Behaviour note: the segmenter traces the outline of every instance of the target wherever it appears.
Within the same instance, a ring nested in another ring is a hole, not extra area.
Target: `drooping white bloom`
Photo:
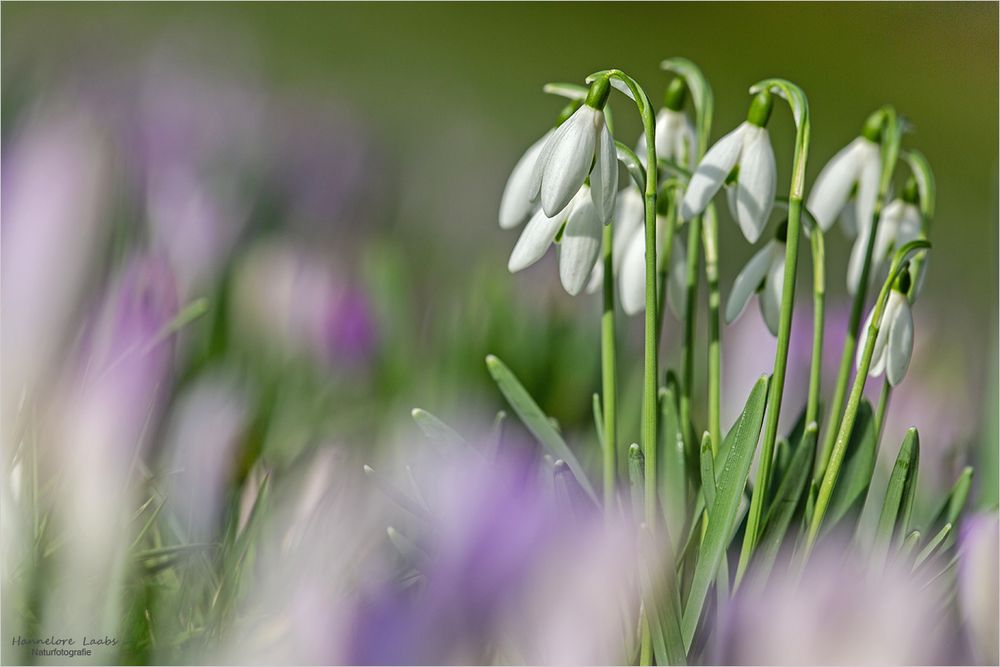
[[[500,228],[511,229],[520,225],[529,218],[537,205],[533,202],[532,179],[537,159],[553,131],[549,131],[529,147],[515,165],[504,189],[500,204],[499,219]]]
[[[896,249],[909,242],[920,238],[922,222],[921,214],[916,204],[900,199],[895,199],[885,207],[880,216],[875,237],[869,275],[869,284],[879,276],[885,262]],[[869,233],[866,228],[865,233],[858,236],[854,244],[848,264],[847,285],[850,294],[855,294],[860,283],[864,260],[868,242]]]
[[[549,135],[535,163],[530,190],[532,200],[540,196],[543,212],[551,217],[564,210],[580,189],[589,175],[591,196],[600,220],[606,224],[612,218],[618,183],[617,152],[602,110],[584,104]]]
[[[645,228],[641,226],[633,232],[622,260],[619,282],[620,299],[623,311],[628,315],[635,315],[645,310],[645,284]],[[678,319],[683,319],[685,312],[687,299],[686,284],[686,249],[682,238],[675,233],[670,259],[669,272],[667,279],[667,302],[671,310]],[[658,215],[656,228],[658,263],[662,245],[662,238],[667,220]]]
[[[644,226],[645,212],[643,195],[633,182],[618,193],[613,223],[614,227],[613,235],[612,254],[614,272],[616,276],[620,274],[623,258],[631,242],[636,229]],[[595,293],[602,288],[603,274],[603,263],[599,260],[595,265],[586,289],[587,293]]]
[[[673,161],[683,166],[688,165],[696,154],[697,141],[693,124],[683,111],[676,111],[665,107],[658,112],[655,124],[655,144],[657,157]],[[645,166],[646,154],[646,145],[645,134],[641,134],[635,151],[638,158]]]
[[[825,233],[840,216],[844,232],[850,237],[856,236],[859,230],[867,230],[870,226],[878,191],[881,168],[881,158],[879,144],[861,135],[838,152],[821,170],[809,195],[806,206]],[[853,206],[848,205],[853,196]]]
[[[735,213],[739,225],[748,241],[756,242],[764,228],[773,207],[776,190],[776,171],[775,158],[767,129],[746,121],[718,141],[706,154],[692,176],[686,191],[681,210],[682,219],[686,221],[702,213],[716,193],[722,188],[733,169],[738,167],[733,193]]]
[[[777,336],[778,332],[782,294],[784,282],[785,256],[785,245],[783,240],[777,238],[770,241],[750,259],[735,279],[725,310],[725,319],[728,324],[736,320],[744,310],[750,298],[755,292],[759,292],[759,304],[764,321],[772,335]]]
[[[913,346],[913,323],[910,305],[906,295],[894,286],[889,295],[875,342],[869,373],[873,378],[885,372],[890,385],[896,386],[903,380],[910,362]],[[860,336],[856,357],[856,367],[860,369],[861,361],[865,349],[874,312],[874,308],[866,320]]]
[[[525,269],[541,259],[565,222],[565,227],[560,241],[559,260],[560,279],[565,290],[572,295],[580,293],[586,285],[599,255],[601,242],[602,224],[589,187],[584,185],[577,192],[568,205],[553,216],[548,216],[543,208],[538,210],[529,221],[515,245],[508,263],[508,270],[513,273]]]

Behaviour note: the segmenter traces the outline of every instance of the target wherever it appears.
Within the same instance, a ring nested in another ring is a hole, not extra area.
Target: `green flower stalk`
[[[882,162],[878,193],[873,208],[858,285],[855,291],[834,392],[829,409],[829,426],[826,431],[817,461],[814,478],[817,483],[822,479],[829,461],[837,434],[835,427],[843,409],[853,359],[855,355],[862,313],[867,290],[863,287],[869,285],[872,259],[879,221],[898,157],[902,129],[893,108],[888,105],[873,114],[865,124],[866,134],[874,134],[873,126],[881,126]]]
[[[893,290],[897,288],[906,292],[910,286],[909,277],[900,279],[903,284],[897,285],[897,279],[907,275],[907,261],[910,254],[919,250],[925,250],[931,247],[927,240],[916,240],[905,245],[897,251],[887,279],[883,285],[870,318],[855,378],[844,415],[836,431],[836,437],[824,475],[820,484],[806,539],[803,560],[807,559],[815,544],[841,468],[855,420],[877,345],[884,345],[885,336],[879,337],[880,330]]]
[[[646,146],[646,175],[644,187],[644,225],[646,256],[646,305],[644,320],[644,357],[642,419],[642,445],[645,458],[645,521],[655,533],[658,513],[657,488],[657,376],[658,372],[657,327],[657,295],[656,228],[657,164],[655,140],[655,116],[647,95],[635,80],[620,70],[612,69],[594,73],[588,78],[588,82],[596,82],[603,79],[633,100],[640,114]]]
[[[782,79],[769,79],[760,82],[751,88],[750,93],[759,95],[770,91],[785,99],[791,108],[796,127],[795,147],[789,196],[788,221],[785,248],[785,262],[777,347],[768,400],[766,424],[758,471],[747,519],[747,525],[736,575],[736,584],[742,579],[760,535],[763,506],[768,490],[786,372],[794,298],[806,163],[810,137],[810,121],[807,97],[798,86]]]

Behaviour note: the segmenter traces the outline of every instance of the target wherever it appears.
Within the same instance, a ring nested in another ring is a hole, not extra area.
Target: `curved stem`
[[[657,495],[657,426],[658,408],[657,404],[658,344],[657,335],[656,232],[657,165],[655,142],[655,118],[652,107],[645,92],[634,79],[617,68],[598,73],[624,83],[641,116],[646,147],[646,175],[644,191],[645,273],[644,361],[642,415],[642,443],[645,460],[644,470],[645,490],[645,520],[651,531],[656,532],[658,508]]]
[[[601,345],[604,443],[603,462],[603,497],[606,510],[610,513],[615,505],[617,474],[616,470],[617,456],[617,378],[613,254],[613,225],[609,224],[603,228],[603,307],[601,319]]]
[[[808,106],[804,93],[795,85],[783,80],[767,80],[750,89],[773,89],[790,104],[796,124],[796,138],[789,198],[784,278],[774,370],[770,383],[765,431],[759,462],[758,472],[752,493],[746,528],[735,580],[737,586],[743,578],[759,537],[764,503],[768,490],[786,372],[795,289],[804,184],[804,176],[810,137],[810,126]]]
[[[920,240],[911,242],[902,247],[897,253],[888,276],[881,289],[876,302],[861,359],[848,400],[846,410],[837,430],[837,434],[828,465],[822,479],[810,523],[803,555],[803,561],[808,558],[814,545],[833,492],[846,451],[849,438],[852,431],[870,367],[876,340],[887,300],[893,283],[904,266],[908,254],[916,250],[930,248],[928,241]]]
[[[901,134],[894,109],[885,106],[883,133],[883,153],[879,189],[869,227],[864,261],[860,280],[853,299],[848,325],[847,335],[845,339],[835,389],[828,413],[828,428],[825,433],[814,476],[814,482],[822,479],[828,466],[837,435],[836,425],[841,415],[852,365],[857,346],[859,330],[870,278],[871,264],[878,224],[899,154]]]

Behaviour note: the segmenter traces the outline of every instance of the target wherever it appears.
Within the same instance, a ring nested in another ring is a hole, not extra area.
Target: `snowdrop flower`
[[[655,143],[657,157],[669,160],[683,166],[688,166],[696,154],[697,141],[694,126],[683,110],[687,89],[683,78],[677,77],[669,84],[665,97],[665,106],[657,114],[655,125]],[[635,152],[640,161],[645,165],[646,145],[644,133],[639,139]]]
[[[918,198],[916,182],[911,179],[906,186],[902,198],[894,200],[882,211],[877,228],[871,261],[869,276],[869,284],[877,276],[884,263],[896,249],[909,242],[921,238],[922,218],[917,204]],[[853,247],[849,261],[847,276],[849,294],[855,294],[860,283],[868,240],[867,227],[865,233],[859,235]]]
[[[765,91],[758,94],[752,103],[746,121],[721,139],[707,152],[690,180],[682,205],[681,215],[684,222],[702,213],[713,197],[728,180],[735,169],[734,189],[732,205],[738,223],[748,241],[754,244],[761,234],[773,207],[776,189],[776,171],[775,158],[766,127],[773,105],[771,94]]]
[[[785,236],[787,232],[787,223],[781,223],[775,237],[753,256],[741,271],[736,278],[726,306],[725,317],[727,324],[731,323],[740,316],[754,292],[759,292],[759,304],[764,321],[772,335],[777,336],[779,323],[785,264]]]
[[[593,83],[584,104],[549,136],[536,160],[530,183],[531,200],[540,196],[542,209],[547,216],[555,216],[565,209],[589,176],[591,197],[600,221],[609,223],[613,212],[618,182],[617,152],[603,112],[610,90],[609,80],[603,77]]]
[[[869,375],[875,378],[884,372],[891,385],[896,386],[903,380],[909,365],[913,346],[913,323],[910,305],[907,295],[910,287],[910,276],[908,270],[903,270],[892,289],[888,298],[875,342]],[[860,337],[856,358],[856,366],[859,370],[875,309],[873,308],[866,321]]]
[[[806,206],[824,232],[828,231],[839,216],[845,232],[850,237],[856,236],[859,228],[866,231],[870,226],[877,196],[881,171],[881,156],[879,142],[882,114],[877,112],[866,123],[861,135],[837,153],[821,170],[809,195]],[[853,206],[849,205],[853,196]]]
[[[620,190],[617,196],[614,220],[614,230],[612,248],[613,267],[616,277],[620,274],[624,256],[630,245],[636,230],[644,228],[644,201],[643,194],[633,182],[627,187]],[[597,292],[602,288],[603,274],[603,265],[602,261],[596,261],[586,289],[587,293],[592,294]]]
[[[548,216],[543,208],[538,210],[525,227],[513,250],[508,263],[509,272],[515,273],[532,265],[542,257],[562,229],[559,256],[559,269],[561,282],[565,290],[572,295],[580,293],[586,285],[599,256],[602,229],[600,216],[593,200],[590,186],[583,185],[577,192],[568,205],[553,216]]]

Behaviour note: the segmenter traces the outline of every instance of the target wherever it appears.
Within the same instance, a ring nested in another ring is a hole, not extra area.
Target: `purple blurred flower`
[[[14,134],[2,162],[2,235],[3,373],[4,448],[10,446],[8,428],[14,428],[18,406],[25,391],[31,396],[50,373],[61,354],[61,348],[74,334],[73,327],[92,269],[92,263],[106,233],[103,216],[108,192],[108,163],[106,147],[90,115],[55,104],[43,113],[33,117]]]
[[[1000,659],[1000,638],[997,633],[1000,626],[1000,583],[998,576],[1000,565],[1000,520],[995,512],[967,517],[962,521],[958,570],[958,598],[961,617],[969,637],[973,656],[980,664],[997,664]]]
[[[913,578],[908,565],[891,564],[881,577],[872,572],[868,562],[844,544],[829,542],[815,553],[799,578],[794,567],[777,567],[766,587],[744,586],[720,613],[718,626],[712,635],[709,663],[757,665],[949,664],[958,657],[957,630],[952,619],[939,607],[944,581],[929,583]]]
[[[409,587],[399,580],[390,580],[364,595],[349,635],[346,662],[361,664],[478,664],[494,659],[540,663],[617,662],[625,656],[618,634],[618,592],[626,599],[630,597],[619,568],[634,557],[627,531],[605,526],[595,506],[578,505],[575,511],[559,501],[538,475],[540,463],[528,457],[502,458],[493,464],[479,457],[462,456],[460,464],[444,464],[432,473],[433,486],[424,486],[434,520],[431,530],[413,529],[416,543],[427,551],[427,562],[419,564],[422,585]]]
[[[233,286],[233,312],[243,334],[264,343],[270,348],[279,352],[310,356],[341,370],[354,370],[367,367],[377,348],[378,335],[373,309],[364,292],[357,286],[343,279],[324,258],[309,249],[280,240],[261,244],[249,251],[238,266]]]

